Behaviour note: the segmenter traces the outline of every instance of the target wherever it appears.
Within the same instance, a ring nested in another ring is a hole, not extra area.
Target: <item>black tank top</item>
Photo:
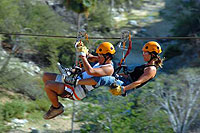
[[[138,80],[140,76],[144,73],[144,69],[147,67],[151,66],[155,66],[156,67],[155,65],[143,65],[135,67],[134,71],[130,72],[129,74],[131,78],[132,82],[134,82]],[[144,85],[152,79],[154,78],[152,78],[150,79],[138,86],[136,88],[142,87]]]

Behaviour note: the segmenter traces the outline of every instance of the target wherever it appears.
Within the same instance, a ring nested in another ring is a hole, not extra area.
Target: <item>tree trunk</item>
[[[77,22],[77,31],[79,31],[81,26],[80,27],[81,23],[81,15],[82,14],[78,13]]]
[[[112,17],[112,12],[114,8],[114,0],[111,0],[110,3],[110,13]]]

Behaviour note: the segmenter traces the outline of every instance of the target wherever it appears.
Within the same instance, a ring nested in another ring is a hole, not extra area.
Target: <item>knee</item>
[[[50,90],[52,87],[52,81],[49,81],[45,82],[45,88],[43,89],[47,90]]]
[[[44,83],[45,83],[50,80],[55,80],[57,75],[58,74],[54,73],[44,72],[44,73],[42,78]]]

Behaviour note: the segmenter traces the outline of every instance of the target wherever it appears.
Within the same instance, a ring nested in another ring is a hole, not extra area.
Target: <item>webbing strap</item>
[[[129,55],[132,48],[132,42],[131,37],[131,33],[129,32],[128,36],[129,44],[128,49],[124,57],[121,59],[119,64],[118,65],[119,67],[115,69],[114,75],[120,72],[120,71],[123,67],[123,73],[127,74],[127,66],[125,65],[124,64],[126,57]],[[123,43],[123,49],[125,49],[125,44],[126,40],[124,38]]]
[[[71,85],[64,84],[64,86],[72,90],[73,94],[76,98],[77,100],[81,100],[77,95],[75,92],[74,87],[70,86]]]
[[[132,48],[131,34],[130,32],[129,35],[129,46],[127,51],[125,55],[121,60],[119,64],[120,68],[123,62],[124,62],[126,58],[129,54]],[[125,49],[125,45],[124,47],[125,42],[123,42],[123,49]]]

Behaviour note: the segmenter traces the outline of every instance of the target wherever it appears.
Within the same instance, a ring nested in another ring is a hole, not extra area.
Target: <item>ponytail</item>
[[[157,54],[155,58],[154,56],[154,64],[158,69],[160,67],[161,69],[163,65],[164,57],[163,59],[158,55]]]

